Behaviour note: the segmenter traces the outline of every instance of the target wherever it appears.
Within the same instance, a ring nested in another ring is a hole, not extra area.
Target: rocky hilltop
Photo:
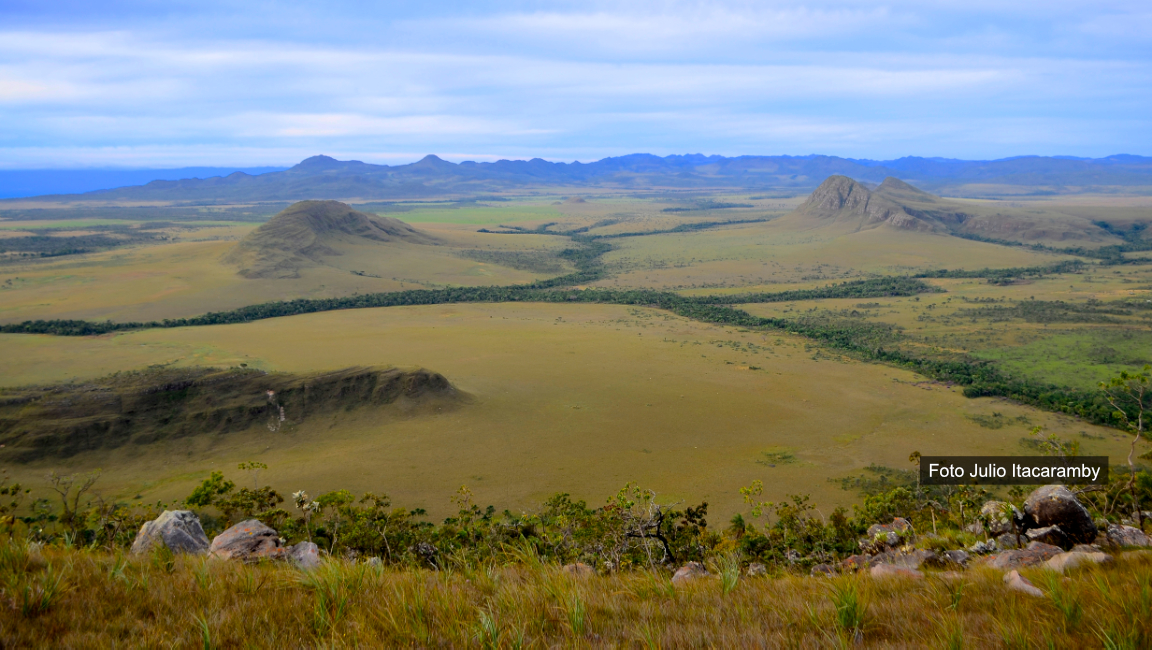
[[[939,197],[919,189],[897,178],[889,177],[874,189],[845,176],[835,175],[828,178],[792,213],[781,219],[781,223],[797,229],[825,229],[838,233],[851,233],[883,227],[972,238],[1000,239],[1027,242],[1044,241],[1095,241],[1112,243],[1114,235],[1090,220],[1074,215],[1037,216],[1022,210],[984,207],[974,203]]]
[[[246,237],[224,257],[224,262],[238,266],[240,275],[251,278],[297,278],[302,267],[324,264],[325,258],[342,254],[348,245],[403,243],[433,245],[438,243],[437,239],[396,219],[359,212],[344,203],[330,200],[296,202],[273,217]]]
[[[886,179],[883,185],[874,193],[862,184],[848,177],[836,175],[825,180],[793,214],[800,221],[806,222],[813,226],[838,226],[845,229],[856,231],[887,225],[901,229],[934,232],[948,232],[948,228],[934,219],[915,216],[909,213],[897,198],[904,193],[904,188],[919,192],[910,186],[892,178]]]

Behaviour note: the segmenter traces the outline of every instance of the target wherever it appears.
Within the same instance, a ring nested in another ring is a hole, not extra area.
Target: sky
[[[1152,1],[860,0],[777,2],[584,1],[580,2],[407,2],[285,2],[0,0],[0,169],[290,165],[314,153],[387,164],[409,163],[431,152],[453,161],[533,158],[588,161],[626,153],[743,155],[820,154],[883,160],[911,155],[985,160],[1018,155],[1152,155]]]

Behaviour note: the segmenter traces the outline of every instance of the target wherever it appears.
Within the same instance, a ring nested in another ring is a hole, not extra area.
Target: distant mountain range
[[[80,169],[0,170],[0,199],[86,192],[144,184],[154,180],[176,180],[190,178],[205,178],[230,174],[239,171],[252,175],[285,170],[285,167],[188,167],[172,169]]]
[[[323,155],[311,157],[288,169],[255,175],[239,171],[223,176],[154,181],[138,186],[103,190],[68,196],[70,200],[232,202],[334,199],[366,201],[471,196],[495,192],[555,188],[670,189],[745,189],[753,191],[808,192],[833,174],[875,184],[892,175],[931,191],[960,196],[1039,195],[1091,190],[1152,193],[1152,157],[1118,155],[1095,159],[1029,156],[987,161],[908,157],[887,161],[858,160],[827,156],[724,156],[634,154],[587,163],[552,163],[541,159],[451,163],[430,154],[414,164],[391,166],[339,160]],[[48,195],[39,199],[60,201],[61,195]]]

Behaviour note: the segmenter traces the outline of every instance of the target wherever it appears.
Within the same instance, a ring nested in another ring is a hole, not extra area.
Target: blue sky
[[[882,159],[911,155],[984,159],[1026,154],[1100,156],[1116,153],[1152,154],[1152,1],[1101,2],[956,0],[792,2],[276,2],[97,2],[0,0],[0,169],[286,165],[316,153],[395,165],[433,152],[451,160],[543,157],[552,160],[592,160],[626,153],[825,154]]]

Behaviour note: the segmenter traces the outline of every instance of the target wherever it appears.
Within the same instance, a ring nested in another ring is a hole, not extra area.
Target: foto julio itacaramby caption
[[[1027,456],[922,456],[919,461],[921,485],[950,485],[973,484],[998,485],[1027,485],[1054,483],[1103,485],[1108,482],[1109,457],[1105,456],[1059,457]]]

